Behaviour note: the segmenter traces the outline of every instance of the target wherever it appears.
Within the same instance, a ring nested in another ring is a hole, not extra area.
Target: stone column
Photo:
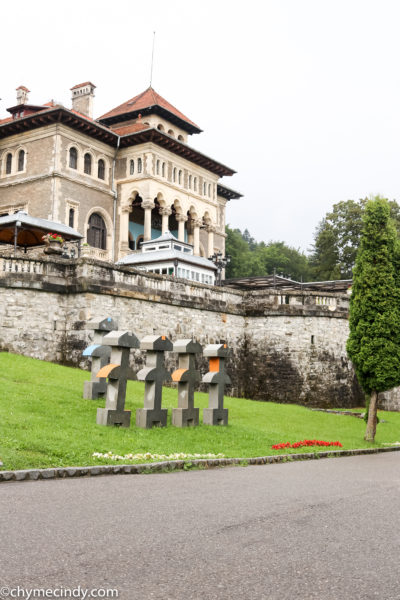
[[[142,202],[142,207],[144,210],[144,241],[148,241],[151,240],[151,212],[155,205],[153,200],[147,199]]]
[[[184,242],[185,242],[185,223],[188,219],[188,217],[187,216],[180,213],[176,213],[176,219],[178,223],[178,237],[179,241]]]
[[[207,258],[211,257],[214,253],[214,234],[216,230],[216,227],[210,224],[208,224],[207,228],[208,236],[207,257]]]
[[[120,221],[120,225],[119,248],[121,257],[130,251],[129,247],[129,214],[131,211],[131,205],[125,205],[121,207]]]
[[[194,247],[193,252],[195,256],[199,256],[200,254],[200,226],[202,225],[202,221],[198,219],[194,219],[193,221],[192,219],[193,231],[193,245]]]
[[[170,208],[166,207],[162,207],[161,209],[160,207],[159,213],[162,217],[162,228],[161,235],[162,235],[168,231],[169,231],[169,216],[171,215],[172,211]]]

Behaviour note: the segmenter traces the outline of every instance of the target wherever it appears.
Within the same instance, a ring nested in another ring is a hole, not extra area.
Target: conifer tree
[[[350,303],[350,333],[347,345],[347,352],[354,365],[359,382],[365,392],[370,398],[365,440],[374,442],[377,420],[377,399],[378,393],[392,388],[400,384],[400,298],[395,267],[397,246],[397,237],[394,224],[390,217],[390,208],[387,200],[376,198],[367,203],[364,216],[360,247],[356,259]]]

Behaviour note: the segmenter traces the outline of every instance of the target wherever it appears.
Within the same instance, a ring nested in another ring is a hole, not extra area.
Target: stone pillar
[[[187,216],[180,213],[176,213],[176,219],[178,223],[178,237],[179,241],[184,242],[185,242],[185,223],[188,219],[188,217]]]
[[[143,428],[152,428],[154,425],[163,427],[167,425],[167,409],[162,409],[162,386],[163,382],[171,380],[171,376],[164,366],[164,355],[165,351],[172,351],[173,345],[166,336],[147,336],[141,340],[140,348],[147,351],[145,367],[137,373],[137,380],[145,382],[144,408],[136,410],[136,426]]]
[[[170,208],[166,207],[162,207],[161,209],[160,207],[159,213],[162,217],[162,228],[161,235],[162,235],[168,231],[169,231],[169,216],[171,215],[172,211]]]
[[[193,231],[193,245],[194,247],[193,252],[195,256],[199,256],[200,254],[200,226],[202,225],[202,221],[198,219],[194,219],[193,221],[192,219]]]
[[[93,343],[84,350],[83,356],[92,357],[91,376],[91,381],[84,381],[84,389],[83,398],[88,399],[95,399],[104,397],[107,389],[107,382],[105,378],[99,379],[96,373],[107,364],[108,364],[111,352],[111,347],[103,344],[103,339],[106,334],[113,330],[117,330],[118,326],[116,321],[110,317],[102,319],[92,319],[87,323],[86,328],[94,332],[93,339]]]
[[[202,382],[209,385],[209,406],[203,410],[203,423],[207,425],[228,425],[228,410],[223,407],[225,385],[229,385],[231,381],[225,370],[225,360],[229,355],[229,351],[226,344],[215,344],[207,346],[204,350],[204,356],[209,358],[209,372],[202,377]]]
[[[173,347],[173,351],[179,354],[178,369],[173,372],[172,376],[172,380],[178,383],[178,408],[172,408],[172,425],[179,427],[184,427],[190,425],[195,426],[199,424],[199,409],[194,407],[194,392],[195,386],[200,380],[200,373],[195,367],[195,354],[202,352],[202,346],[193,340],[189,339],[183,339],[174,343]]]
[[[210,224],[207,227],[208,236],[207,257],[207,258],[211,257],[214,253],[214,234],[216,230],[215,226],[214,226]]]
[[[131,205],[125,205],[121,207],[120,224],[120,230],[119,243],[120,255],[122,256],[129,252],[129,215],[131,211]]]
[[[121,331],[117,330],[111,332],[104,336],[102,344],[111,346],[110,364],[105,365],[97,374],[98,378],[108,378],[105,408],[97,408],[97,425],[129,427],[131,411],[125,411],[125,403],[127,380],[136,378],[129,365],[129,356],[131,348],[139,348],[140,343],[136,336],[132,333],[128,331]]]
[[[144,241],[147,241],[151,240],[151,212],[155,205],[153,200],[148,199],[142,202],[142,207],[144,210]]]

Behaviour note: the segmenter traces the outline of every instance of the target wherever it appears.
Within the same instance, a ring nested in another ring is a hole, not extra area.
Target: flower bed
[[[320,446],[325,447],[330,446],[343,447],[339,441],[330,442],[319,440],[303,440],[296,443],[285,442],[274,445],[272,445],[272,449],[276,450],[280,450],[286,448],[294,448],[305,447]]]
[[[92,455],[93,458],[99,458],[115,460],[159,460],[163,461],[170,460],[199,459],[208,459],[225,458],[225,455],[220,453],[218,454],[198,454],[176,453],[165,455],[167,454],[157,454],[149,453],[135,454],[131,453],[123,455],[123,456],[115,454],[111,452],[104,453],[94,452]]]

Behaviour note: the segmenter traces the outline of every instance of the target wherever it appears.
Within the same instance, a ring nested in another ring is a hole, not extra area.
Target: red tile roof
[[[8,117],[4,119],[0,119],[0,124],[4,124],[6,123],[14,120],[13,117]]]
[[[90,85],[94,88],[96,88],[96,86],[92,83],[89,81],[79,84],[76,85],[69,89],[72,90],[88,85]]]
[[[145,90],[145,91],[108,112],[100,117],[99,120],[106,119],[145,109],[156,105],[161,107],[187,123],[198,129],[200,128],[160,95],[151,87]]]
[[[30,90],[24,86],[20,85],[22,86],[20,86],[17,88],[15,89],[17,90],[21,89],[27,92],[30,92]]]
[[[139,121],[139,122],[129,125],[123,126],[116,128],[112,128],[112,131],[121,136],[140,131],[144,130],[149,129],[149,125],[146,125]]]

